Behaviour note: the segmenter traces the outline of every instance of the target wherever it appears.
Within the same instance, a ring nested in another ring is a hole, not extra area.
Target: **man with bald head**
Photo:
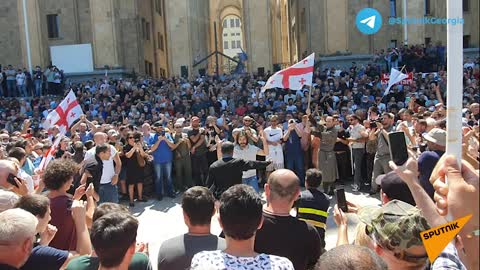
[[[267,204],[263,210],[263,217],[264,219],[262,227],[257,231],[255,241],[255,252],[270,254],[288,258],[293,264],[295,268],[301,270],[313,267],[321,254],[320,239],[319,235],[316,229],[311,225],[290,215],[291,210],[300,193],[300,181],[293,171],[285,169],[281,169],[274,171],[269,177],[265,189]]]
[[[117,186],[118,178],[121,168],[122,164],[118,153],[115,147],[109,144],[107,145],[110,149],[110,158],[107,160],[102,160],[103,165],[102,174],[100,181],[100,185],[98,194],[99,196],[99,203],[108,202],[118,203],[118,193]],[[93,138],[96,145],[103,145],[107,143],[107,134],[100,132],[96,132]],[[86,152],[84,160],[89,160],[95,158],[96,152],[96,146]]]

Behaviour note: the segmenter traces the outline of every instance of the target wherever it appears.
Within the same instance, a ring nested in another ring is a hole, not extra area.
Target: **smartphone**
[[[389,143],[390,155],[392,160],[396,165],[400,166],[404,164],[407,160],[408,158],[407,146],[406,144],[405,133],[402,131],[398,132],[393,132],[388,134],[389,139]]]
[[[349,212],[348,211],[348,208],[345,195],[345,191],[343,187],[338,187],[340,188],[336,188],[335,193],[336,191],[336,195],[337,203],[338,207],[345,213]]]
[[[7,178],[7,182],[14,186],[18,188],[19,187],[15,180],[16,176],[15,175],[10,173]]]

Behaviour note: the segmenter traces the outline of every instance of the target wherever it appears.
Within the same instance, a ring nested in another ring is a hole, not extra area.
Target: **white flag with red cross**
[[[38,169],[44,171],[49,162],[54,158],[57,148],[61,140],[64,136],[62,133],[58,135],[53,144],[50,148],[44,155],[42,159],[40,165],[39,163]]]
[[[79,119],[83,112],[81,107],[77,100],[76,96],[72,90],[70,91],[63,101],[52,111],[48,114],[44,123],[43,124],[44,129],[48,129],[56,125],[58,126],[61,133],[65,134],[66,132],[75,120]]]
[[[292,66],[277,72],[271,76],[263,87],[261,91],[263,92],[267,89],[274,88],[286,88],[294,90],[300,90],[306,85],[312,86],[312,84],[314,65],[314,59],[315,61],[314,52],[312,54]]]

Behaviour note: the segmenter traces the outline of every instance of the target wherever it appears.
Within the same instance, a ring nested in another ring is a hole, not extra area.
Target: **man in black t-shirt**
[[[293,264],[295,269],[300,270],[308,269],[314,266],[321,254],[321,246],[319,234],[315,228],[311,225],[290,215],[290,211],[294,204],[300,193],[300,181],[293,171],[285,169],[281,169],[274,171],[269,177],[265,189],[267,204],[263,211],[263,215],[264,219],[262,227],[257,231],[255,241],[255,252],[270,254],[288,258]]]
[[[337,140],[334,146],[335,156],[336,154],[338,172],[337,177],[338,177],[337,182],[339,184],[344,184],[346,181],[351,179],[352,175],[351,163],[350,156],[350,151],[347,138],[349,137],[349,133],[344,129],[344,121],[335,116],[336,121],[337,131]]]
[[[190,150],[191,154],[192,172],[194,179],[196,185],[204,186],[206,184],[206,180],[208,173],[208,163],[206,154],[208,150],[207,149],[205,141],[204,129],[200,127],[200,119],[195,116],[191,118],[191,127],[187,129],[187,135],[191,145],[191,149]]]

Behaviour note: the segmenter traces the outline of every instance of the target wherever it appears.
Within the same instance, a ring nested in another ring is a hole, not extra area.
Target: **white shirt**
[[[103,160],[103,165],[102,176],[100,182],[100,184],[106,184],[111,183],[112,178],[115,174],[114,164],[113,160],[115,156],[117,153],[117,151],[114,146],[110,145],[109,144],[111,151],[111,155],[109,160]],[[95,155],[96,147],[93,147],[93,148],[87,151],[85,155],[84,160],[95,157]]]
[[[21,179],[25,180],[27,185],[28,193],[33,193],[34,191],[34,182],[32,177],[22,169],[20,167],[18,174],[18,175]]]
[[[238,145],[235,146],[233,154],[233,158],[243,159],[244,160],[251,161],[255,161],[256,159],[257,152],[260,150],[257,146],[248,144],[247,145],[245,149],[243,149]],[[256,171],[257,170],[253,169],[252,170],[244,171],[242,175],[242,179],[249,178],[255,176],[256,176]]]
[[[269,142],[271,142],[278,143],[283,137],[283,132],[280,126],[275,127],[277,128],[273,128],[270,126],[265,129],[264,130],[266,136],[266,140]]]
[[[20,73],[16,75],[16,84],[19,85],[23,85],[25,81],[25,75],[24,73]]]
[[[296,100],[296,94],[295,96],[292,92],[292,94],[288,94],[284,96],[284,102],[288,104],[288,101],[290,98],[293,99],[294,103]]]
[[[366,131],[365,127],[360,124],[356,124],[358,125],[353,126],[350,131],[350,137],[354,139],[358,139],[363,138],[361,134],[361,133],[366,132]],[[356,142],[352,143],[352,148],[355,149],[361,149],[365,147],[365,143],[363,142]]]
[[[294,270],[292,262],[287,258],[278,256],[265,254],[261,253],[254,257],[240,257],[231,255],[219,250],[213,251],[203,251],[196,254],[192,259],[190,270],[225,270],[266,270]]]

